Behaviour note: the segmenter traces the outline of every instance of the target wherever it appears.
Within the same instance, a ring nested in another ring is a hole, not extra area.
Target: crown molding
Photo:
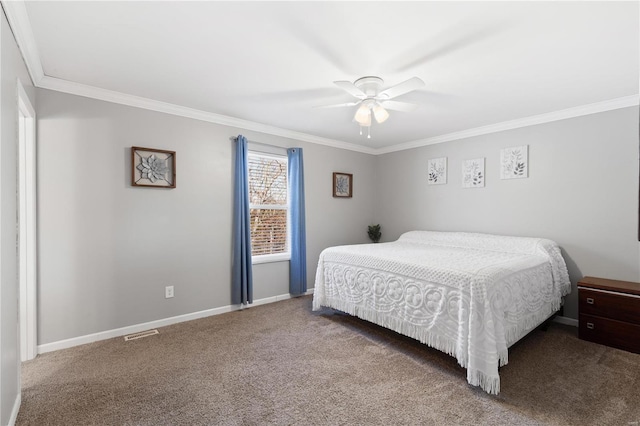
[[[338,140],[330,139],[255,122],[186,107],[91,86],[47,76],[43,76],[40,80],[38,87],[100,100],[169,114],[267,134],[343,149],[374,155],[379,155],[478,136],[493,133],[541,124],[639,105],[640,101],[640,95],[632,95],[614,99],[508,121],[399,144],[380,148],[371,148]]]
[[[640,96],[637,94],[605,101],[584,105],[538,115],[512,120],[494,124],[428,138],[399,144],[387,147],[377,149],[375,154],[378,155],[446,142],[468,138],[476,136],[541,124],[598,113],[623,108],[635,106],[639,105]]]
[[[39,82],[38,87],[95,99],[169,114],[262,133],[373,155],[379,155],[462,139],[562,120],[623,108],[640,105],[640,95],[632,95],[523,118],[493,124],[423,139],[380,148],[371,148],[338,140],[330,139],[255,122],[195,109],[82,84],[43,75]]]
[[[38,50],[27,13],[24,1],[14,1],[2,0],[2,6],[8,21],[24,60],[33,83],[36,87],[44,76],[43,68]]]
[[[142,97],[127,94],[51,77],[44,75],[37,87],[129,106],[130,106],[179,116],[257,132],[348,150],[374,155],[375,149],[342,141],[330,139],[259,123],[195,109]]]

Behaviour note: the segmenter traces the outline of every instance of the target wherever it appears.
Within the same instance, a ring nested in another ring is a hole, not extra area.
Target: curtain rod
[[[251,144],[255,144],[265,146],[265,147],[281,149],[286,151],[289,148],[280,146],[268,144],[266,143],[258,142],[247,139],[247,142]],[[234,142],[237,140],[237,137],[235,136],[231,136],[230,139],[233,143]]]

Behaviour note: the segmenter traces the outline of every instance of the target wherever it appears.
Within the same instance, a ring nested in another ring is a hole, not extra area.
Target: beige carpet
[[[39,356],[23,365],[23,394],[17,425],[241,425],[278,424],[349,425],[353,424],[514,425],[628,425],[640,421],[640,356],[578,340],[576,328],[553,324],[547,332],[535,331],[510,350],[510,363],[500,370],[502,394],[495,397],[467,384],[465,372],[453,358],[395,333],[341,313],[328,310],[311,313],[311,297],[303,297],[162,328],[159,335],[129,342],[117,338]]]

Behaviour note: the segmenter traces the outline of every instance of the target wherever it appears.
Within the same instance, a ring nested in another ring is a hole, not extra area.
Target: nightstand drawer
[[[637,325],[590,315],[580,314],[579,319],[579,338],[585,340],[637,353],[640,353],[640,325]]]
[[[579,314],[583,314],[599,316],[640,325],[640,297],[632,295],[579,288]]]

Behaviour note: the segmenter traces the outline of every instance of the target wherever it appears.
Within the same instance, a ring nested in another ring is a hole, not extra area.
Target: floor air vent
[[[124,337],[125,341],[128,341],[142,338],[147,337],[153,335],[159,334],[158,330],[156,329],[152,329],[154,330],[149,330],[131,334]]]

